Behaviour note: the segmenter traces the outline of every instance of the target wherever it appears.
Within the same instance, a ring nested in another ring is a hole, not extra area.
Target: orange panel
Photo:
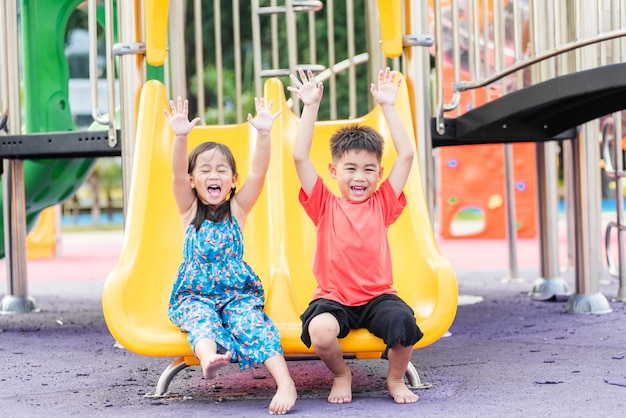
[[[440,166],[440,188],[439,193],[440,233],[443,238],[506,238],[506,226],[504,151],[504,145],[500,144],[443,147],[439,150]],[[535,145],[531,143],[513,144],[516,220],[518,237],[534,237],[536,233],[536,166]],[[465,232],[453,231],[452,224],[459,211],[475,209],[482,213],[484,224],[482,229],[477,230],[472,228]],[[489,99],[493,100],[499,96],[499,92],[494,88],[474,90],[474,102],[475,106],[485,103],[489,91]],[[471,93],[467,91],[461,94],[461,102],[458,109],[460,115],[472,109]],[[444,80],[454,80],[451,63],[444,63]],[[451,82],[444,84],[446,101],[452,100]],[[462,74],[462,78],[467,79],[467,74]],[[450,117],[455,117],[454,112],[450,112]]]
[[[443,238],[506,238],[506,221],[504,163],[504,146],[500,144],[488,145],[445,147],[440,150],[441,167],[440,172],[441,181],[440,196],[440,216],[441,222],[440,233]],[[513,156],[517,232],[519,237],[534,237],[536,233],[536,205],[535,200],[536,192],[535,147],[533,143],[513,144]],[[476,209],[482,213],[484,224],[483,229],[465,234],[452,231],[452,223],[460,211],[470,209]]]

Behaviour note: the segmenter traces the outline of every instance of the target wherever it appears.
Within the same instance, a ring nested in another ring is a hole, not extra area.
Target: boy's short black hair
[[[384,148],[384,141],[381,135],[371,127],[354,124],[340,128],[334,133],[330,139],[330,146],[332,159],[336,160],[340,158],[347,152],[351,150],[363,150],[375,155],[380,164]]]

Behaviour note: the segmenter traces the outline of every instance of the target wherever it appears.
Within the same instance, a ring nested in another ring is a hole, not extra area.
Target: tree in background
[[[239,1],[240,35],[243,51],[234,51],[234,32],[232,14],[232,0],[220,0],[219,4],[220,10],[223,45],[222,56],[224,71],[224,107],[227,111],[234,101],[236,75],[232,70],[235,66],[235,54],[241,53],[243,69],[241,79],[244,96],[243,101],[243,114],[254,111],[253,98],[255,89],[253,76],[252,25],[252,9],[249,1]],[[203,1],[201,21],[203,22],[203,55],[205,63],[205,103],[208,123],[216,123],[215,110],[218,106],[217,101],[215,66],[214,19],[215,11],[213,2]],[[187,54],[186,69],[189,82],[190,100],[190,113],[197,114],[197,80],[195,80],[195,43],[193,22],[194,16],[193,2],[187,2],[185,40]],[[335,35],[333,40],[336,60],[341,61],[348,57],[348,35],[346,26],[346,1],[335,1],[334,6],[334,21]],[[366,0],[354,0],[354,48],[358,53],[367,51]],[[328,67],[327,12],[323,9],[315,14],[316,36],[316,63]],[[296,14],[298,35],[297,39],[298,63],[310,64],[310,45],[308,37],[308,14]],[[370,77],[367,66],[357,66],[357,92],[358,114],[365,114],[369,109],[369,89]],[[348,118],[349,92],[347,86],[347,74],[338,74],[337,79],[337,94],[339,118]],[[269,30],[262,30],[262,54],[263,68],[270,68],[272,46]],[[277,16],[278,24],[278,42],[281,47],[281,51],[286,50],[287,42],[286,24],[284,16]],[[288,54],[280,54],[279,61],[280,68],[288,68]],[[230,112],[225,115],[225,123],[236,123],[236,112]],[[320,112],[320,119],[330,119],[328,107],[321,107]],[[289,77],[285,77],[281,80],[286,87],[290,82]],[[266,25],[270,18],[262,17],[261,24]],[[261,6],[270,5],[267,1],[261,2]]]

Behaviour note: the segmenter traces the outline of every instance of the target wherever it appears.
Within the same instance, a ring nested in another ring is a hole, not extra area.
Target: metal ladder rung
[[[323,8],[323,4],[321,1],[313,0],[294,0],[292,3],[292,7],[293,11],[297,13],[308,12],[315,12],[320,10]],[[287,6],[268,6],[266,7],[260,7],[258,10],[258,15],[286,14],[287,10]]]
[[[260,77],[277,77],[288,76],[293,73],[288,69],[268,69],[260,71]],[[326,67],[322,65],[308,64],[301,65],[297,65],[296,68],[301,68],[306,71],[310,70],[314,73],[319,73],[326,70]]]

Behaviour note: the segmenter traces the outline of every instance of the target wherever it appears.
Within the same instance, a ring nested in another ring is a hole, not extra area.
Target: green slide
[[[21,0],[21,22],[23,69],[23,77],[24,133],[71,131],[75,129],[69,104],[69,94],[68,90],[69,70],[67,60],[64,53],[65,29],[72,13],[83,0],[49,0],[45,1]],[[24,166],[27,223],[29,231],[42,210],[49,206],[59,203],[72,196],[85,180],[95,163],[94,159],[73,159],[43,160],[25,160]],[[5,256],[4,233],[0,237],[0,258]],[[0,229],[4,230],[4,216],[0,220]],[[0,195],[0,206],[4,205]]]

